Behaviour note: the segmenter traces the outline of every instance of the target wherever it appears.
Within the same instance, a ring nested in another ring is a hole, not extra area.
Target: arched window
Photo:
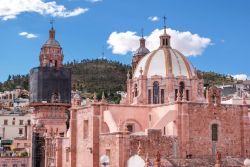
[[[189,101],[189,90],[186,90],[186,100]]]
[[[181,101],[183,97],[183,93],[185,88],[184,82],[180,82],[179,86],[179,90]]]
[[[211,126],[212,132],[212,141],[218,141],[218,124],[212,124],[212,128]]]
[[[153,84],[153,104],[159,104],[159,82],[155,81]]]
[[[137,91],[137,84],[135,84],[134,87],[134,95],[136,98],[138,94]]]

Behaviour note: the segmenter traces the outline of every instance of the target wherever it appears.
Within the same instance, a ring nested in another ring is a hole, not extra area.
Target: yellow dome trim
[[[163,47],[165,60],[166,68],[166,77],[170,76],[169,75],[169,71],[168,68],[169,66],[168,63],[169,65],[168,60],[169,59],[167,55],[167,50],[168,49],[164,48]]]
[[[172,63],[172,59],[170,49],[171,48],[167,49],[168,53],[167,55],[168,57],[169,71],[170,75],[171,74],[173,73],[172,69],[173,71],[172,65],[173,67]]]

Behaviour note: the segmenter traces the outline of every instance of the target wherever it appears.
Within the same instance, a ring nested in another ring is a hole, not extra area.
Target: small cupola
[[[55,39],[55,31],[53,27],[52,27],[49,32],[49,38],[51,39]]]
[[[166,17],[165,16],[163,17],[164,21],[164,32],[160,37],[160,48],[167,47],[171,47],[170,44],[170,40],[171,36],[166,33]]]

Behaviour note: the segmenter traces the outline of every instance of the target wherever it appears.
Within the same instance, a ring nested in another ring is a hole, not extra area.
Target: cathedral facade
[[[42,49],[40,58],[41,64],[40,70],[33,69],[31,73],[35,80],[31,79],[31,97],[35,97],[31,103],[34,107],[34,116],[36,120],[33,135],[37,135],[37,140],[33,140],[36,147],[40,145],[45,146],[43,151],[33,148],[34,152],[44,156],[42,160],[33,154],[33,159],[47,167],[51,166],[62,167],[97,167],[101,166],[118,167],[133,167],[133,160],[138,158],[147,166],[170,166],[176,159],[197,158],[211,159],[228,156],[240,158],[249,157],[250,145],[250,128],[248,112],[248,107],[245,101],[240,105],[221,104],[221,90],[213,86],[204,91],[203,80],[197,76],[195,69],[185,56],[177,50],[171,47],[171,37],[165,32],[159,37],[160,43],[159,48],[151,52],[146,47],[144,38],[140,38],[140,46],[133,56],[132,65],[132,75],[127,73],[127,95],[122,100],[120,104],[109,104],[104,97],[99,101],[94,97],[93,101],[88,101],[85,105],[81,105],[81,97],[77,94],[72,97],[71,102],[69,127],[67,130],[65,112],[69,107],[69,98],[68,85],[58,85],[51,90],[44,84],[41,88],[36,80],[39,80],[39,72],[44,73],[48,71],[42,68],[48,68],[52,78],[59,76],[67,81],[70,75],[63,70],[62,63],[63,56],[60,56],[62,52],[58,45],[54,46],[55,41],[45,45]],[[59,53],[58,57],[50,58],[54,53]],[[39,94],[39,88],[46,90]],[[55,50],[50,54],[50,48]],[[61,73],[57,75],[52,72]]]

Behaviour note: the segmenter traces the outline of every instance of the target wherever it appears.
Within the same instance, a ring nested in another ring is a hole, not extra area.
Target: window
[[[161,89],[161,104],[164,104],[164,89]]]
[[[22,135],[23,133],[23,129],[21,128],[19,128],[19,134]]]
[[[163,134],[166,135],[166,127],[164,125]]]
[[[29,119],[27,122],[28,125],[31,125],[31,121]]]
[[[21,167],[26,167],[26,165],[25,164],[21,164]]]
[[[159,82],[155,81],[153,84],[153,104],[159,104]]]
[[[179,87],[180,99],[182,100],[185,86],[184,83],[185,82],[180,82]]]
[[[148,104],[151,104],[151,90],[149,88],[148,93]]]
[[[2,167],[7,167],[7,164],[3,164]]]
[[[66,162],[70,161],[69,160],[69,155],[70,149],[68,147],[66,150]]]
[[[13,167],[17,167],[17,164],[13,164]]]
[[[20,143],[17,143],[17,148],[21,147],[20,146]]]
[[[218,124],[212,124],[212,141],[218,141]]]
[[[175,102],[177,100],[178,90],[179,89],[175,89]]]
[[[13,118],[12,125],[15,125],[15,118]]]
[[[88,138],[89,133],[88,135],[89,131],[88,133],[89,130],[88,125],[88,120],[84,120],[84,125],[83,129],[84,127],[83,137],[84,139]]]
[[[19,125],[23,125],[23,120],[19,120]]]
[[[186,90],[186,100],[189,101],[189,90]]]
[[[127,128],[129,132],[133,132],[134,131],[133,124],[129,124],[128,123]]]
[[[8,120],[4,120],[4,125],[8,125]]]

